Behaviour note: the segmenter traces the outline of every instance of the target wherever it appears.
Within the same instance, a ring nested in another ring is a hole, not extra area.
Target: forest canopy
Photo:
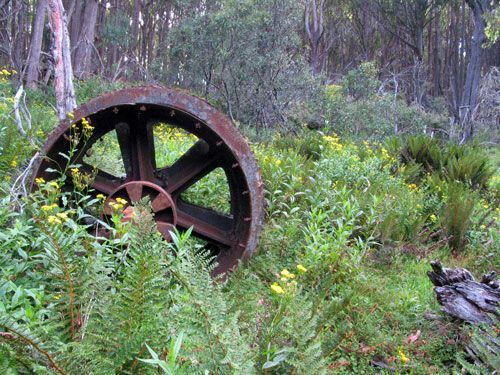
[[[424,115],[432,118],[433,126],[418,130],[461,141],[470,139],[477,133],[496,139],[498,131],[498,68],[500,56],[498,0],[348,0],[309,0],[295,1],[241,0],[96,1],[64,0],[62,4],[65,10],[74,78],[81,80],[94,76],[109,81],[139,81],[189,89],[220,107],[236,121],[260,129],[273,128],[292,129],[295,124],[309,123],[314,126],[355,127],[350,113],[324,93],[339,84],[349,96],[349,110],[357,112],[370,111],[351,85],[362,85],[356,89],[366,95],[378,93],[379,106],[394,114],[382,132],[399,132],[406,127],[401,117]],[[12,68],[21,73],[16,77],[30,88],[47,86],[54,77],[54,41],[47,15],[47,0],[2,0],[0,4],[0,66]],[[370,71],[359,67],[370,63]]]

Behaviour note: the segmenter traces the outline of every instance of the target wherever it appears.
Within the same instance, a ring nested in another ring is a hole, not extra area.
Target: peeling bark
[[[58,117],[61,121],[65,118],[67,113],[72,111],[76,106],[76,102],[73,84],[73,72],[71,62],[70,47],[65,12],[61,0],[48,0],[48,9],[49,19],[53,35],[53,48],[54,72],[54,81],[56,100],[56,106]]]

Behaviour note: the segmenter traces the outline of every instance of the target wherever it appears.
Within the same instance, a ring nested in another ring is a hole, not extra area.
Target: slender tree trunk
[[[74,58],[74,66],[75,76],[80,79],[85,78],[89,71],[90,59],[93,49],[95,33],[95,29],[97,18],[98,4],[98,0],[87,0],[85,3],[85,9],[83,15],[83,21],[77,42],[72,41],[75,49]],[[75,16],[79,16],[76,13]]]
[[[83,16],[85,1],[76,0],[70,4],[72,12],[71,14],[71,18],[69,21],[69,29],[70,41],[72,48],[71,55],[73,59],[76,51],[75,47],[77,44],[82,26],[81,25]]]
[[[482,44],[486,41],[485,30],[485,22],[482,15],[488,10],[489,0],[466,0],[467,5],[469,6],[473,14],[474,24],[474,29],[471,42],[470,55],[467,68],[465,84],[459,111],[459,122],[461,126],[461,142],[465,142],[473,137],[474,131],[473,123],[471,117],[477,105],[483,51]]]
[[[37,83],[39,75],[39,64],[43,35],[43,31],[47,0],[37,0],[36,13],[33,20],[32,33],[27,67],[26,86],[33,89],[37,87]]]
[[[48,0],[48,9],[49,19],[53,35],[54,84],[55,88],[57,114],[59,119],[62,120],[66,117],[67,113],[72,111],[76,107],[76,103],[73,82],[73,72],[71,63],[71,59],[69,38],[66,21],[65,12],[61,0]]]
[[[304,24],[310,47],[310,65],[314,74],[318,74],[321,70],[322,66],[322,56],[323,51],[321,51],[322,38],[324,33],[324,24],[325,0],[319,0],[319,5],[316,0],[307,0],[306,3]]]
[[[18,19],[12,23],[12,30],[11,34],[13,39],[12,47],[12,55],[11,59],[16,70],[21,72],[25,61],[26,55],[25,57],[27,43],[28,17],[28,3],[24,0],[18,0],[14,2],[17,10],[16,18]]]

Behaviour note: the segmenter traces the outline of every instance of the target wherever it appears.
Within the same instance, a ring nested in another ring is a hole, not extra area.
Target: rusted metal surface
[[[209,243],[217,256],[218,267],[216,273],[226,272],[234,267],[241,260],[247,259],[255,250],[263,222],[264,213],[263,202],[263,185],[259,168],[247,143],[228,118],[205,101],[177,90],[158,87],[137,87],[113,92],[86,103],[75,111],[73,120],[64,121],[49,137],[42,151],[44,157],[34,167],[32,178],[33,187],[35,178],[40,177],[48,180],[57,177],[46,168],[58,169],[67,162],[59,153],[68,153],[70,126],[87,118],[95,128],[91,137],[85,144],[80,144],[72,162],[82,165],[81,170],[92,169],[83,162],[83,155],[97,141],[109,132],[115,130],[123,161],[126,177],[122,179],[99,170],[92,186],[96,193],[107,195],[107,205],[118,197],[133,203],[148,194],[152,202],[159,230],[167,237],[166,231],[173,225],[182,230],[193,226],[193,234]],[[181,199],[181,193],[217,168],[222,168],[226,175],[231,197],[231,211],[230,215],[186,202]],[[183,155],[171,165],[157,169],[155,157],[153,126],[156,122],[172,124],[196,136],[199,140]]]

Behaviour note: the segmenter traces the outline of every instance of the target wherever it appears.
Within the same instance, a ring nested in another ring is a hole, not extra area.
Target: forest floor
[[[381,373],[444,374],[459,371],[463,348],[464,327],[442,314],[426,272],[430,270],[430,261],[439,258],[446,267],[466,267],[478,277],[484,272],[500,269],[498,229],[500,176],[498,150],[485,151],[482,147],[446,145],[422,137],[373,141],[342,138],[332,132],[305,129],[297,136],[273,134],[264,141],[251,138],[251,147],[262,170],[265,187],[266,221],[257,251],[251,259],[240,266],[212,296],[182,292],[184,284],[172,281],[166,293],[173,296],[167,306],[170,322],[163,340],[185,333],[178,363],[189,366],[192,372],[231,372],[223,366],[234,360],[258,373]],[[40,182],[41,193],[25,200],[25,212],[14,213],[16,198],[11,195],[12,184],[33,149],[14,131],[8,130],[4,137],[0,166],[1,187],[0,252],[0,310],[26,329],[52,331],[53,317],[63,313],[65,289],[51,288],[56,279],[49,271],[43,276],[35,270],[45,267],[51,270],[51,259],[47,258],[37,218],[51,221],[69,252],[76,251],[70,241],[77,232],[88,248],[99,249],[116,246],[111,242],[104,245],[80,233],[79,215],[68,202],[50,212],[50,207],[63,181],[56,188],[48,182]],[[208,351],[212,343],[202,341],[219,336],[199,322],[191,322],[185,317],[205,303],[208,312],[216,302],[222,304],[231,322],[223,323],[239,334],[231,338],[221,335],[221,345],[240,345],[240,356]],[[224,173],[212,173],[189,190],[185,198],[192,202],[223,210],[230,198]],[[194,137],[164,123],[156,129],[157,155],[167,165],[194,143]],[[122,167],[116,138],[110,137],[95,146],[90,163],[119,174]],[[37,141],[43,141],[55,125],[54,115],[41,94],[30,108],[34,119],[32,132]],[[14,369],[25,366],[16,360],[15,348],[0,341],[0,368]],[[71,353],[70,338],[61,334],[57,345],[45,338],[48,350]],[[33,370],[46,365],[46,359],[35,356]],[[73,273],[85,268],[76,257]],[[86,293],[76,291],[72,298],[87,298]],[[137,358],[137,351],[130,349],[130,359]],[[422,162],[422,151],[432,159]],[[118,258],[107,259],[111,268]],[[460,165],[451,167],[452,158]],[[76,364],[63,359],[68,367]],[[188,241],[185,246],[198,246]]]

